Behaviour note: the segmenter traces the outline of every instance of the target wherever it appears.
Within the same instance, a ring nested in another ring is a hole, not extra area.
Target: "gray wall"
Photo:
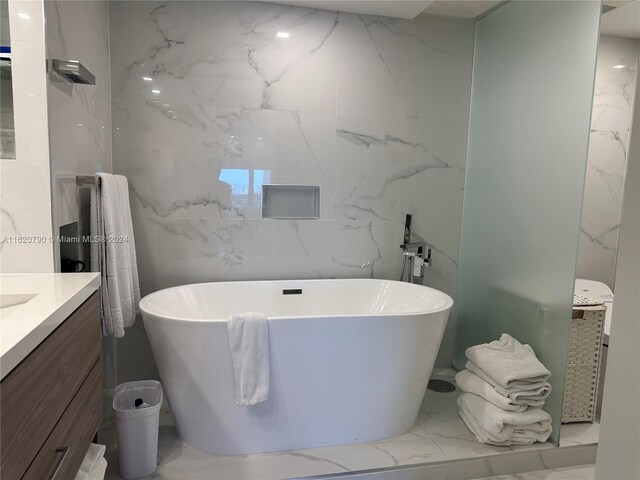
[[[426,16],[410,21],[249,2],[110,2],[113,147],[114,171],[129,177],[134,224],[143,294],[172,285],[208,281],[292,278],[368,277],[399,279],[404,213],[414,213],[415,230],[434,247],[433,268],[427,272],[426,284],[439,288],[455,298],[469,109],[474,27],[473,20]],[[269,183],[315,184],[321,187],[321,212],[319,221],[265,221],[260,218],[260,178]],[[120,378],[145,375],[140,349],[145,337],[138,323],[118,344],[119,364],[126,357],[127,365]],[[450,324],[437,362],[442,365],[451,365],[454,322]],[[290,33],[290,38],[277,38],[278,31]]]
[[[623,186],[627,168],[631,124],[637,72],[638,40],[604,35],[600,37],[589,147],[589,153],[584,195],[577,272],[577,277],[601,281],[613,289],[618,235],[622,206]],[[616,66],[624,66],[624,68],[612,68]]]

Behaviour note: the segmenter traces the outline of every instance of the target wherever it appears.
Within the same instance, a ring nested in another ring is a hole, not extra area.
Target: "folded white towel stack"
[[[532,383],[547,381],[551,374],[538,359],[529,345],[523,345],[508,334],[502,334],[500,340],[467,348],[465,354],[467,358],[481,369],[499,385],[507,389],[512,388],[526,386]]]
[[[552,388],[547,381],[551,374],[537,358],[529,345],[523,345],[508,334],[504,334],[497,341],[468,348],[465,353],[468,359],[466,369],[456,374],[456,383],[465,392],[458,399],[459,413],[463,421],[481,443],[488,443],[498,445],[527,444],[546,441],[552,431],[550,415],[541,409]]]
[[[481,443],[487,443],[499,445],[522,444],[528,444],[546,441],[551,432],[551,416],[540,408],[528,407],[524,412],[511,412],[500,409],[493,404],[474,394],[464,392],[458,399],[458,404],[462,418]]]
[[[269,400],[269,373],[270,369],[269,356],[268,321],[263,313],[248,312],[229,316],[227,323],[227,329],[235,378],[236,398],[237,405],[252,405]]]
[[[480,368],[469,360],[465,365],[467,370],[473,373],[492,386],[499,394],[509,398],[518,404],[523,404],[531,406],[540,406],[544,405],[544,401],[548,396],[551,390],[551,386],[547,381],[539,382],[535,382],[517,387],[505,388],[498,384]]]

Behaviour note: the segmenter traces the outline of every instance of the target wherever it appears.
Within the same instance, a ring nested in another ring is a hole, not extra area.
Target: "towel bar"
[[[76,186],[93,185],[97,185],[98,181],[98,177],[91,175],[77,175],[76,178]]]

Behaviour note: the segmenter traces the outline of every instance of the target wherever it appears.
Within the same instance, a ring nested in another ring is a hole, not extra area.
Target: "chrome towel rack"
[[[82,84],[95,85],[95,76],[81,63],[75,60],[52,60],[52,67],[54,71],[63,76],[73,83]]]
[[[97,185],[99,180],[97,176],[91,175],[76,175],[76,185],[78,186],[93,185]]]

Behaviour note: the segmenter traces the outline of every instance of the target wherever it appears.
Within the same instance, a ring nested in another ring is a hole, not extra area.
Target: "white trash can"
[[[159,415],[163,400],[163,391],[160,382],[152,380],[123,383],[115,389],[112,407],[116,424],[120,476],[126,479],[148,476],[155,471],[157,464],[158,434],[159,426]]]

